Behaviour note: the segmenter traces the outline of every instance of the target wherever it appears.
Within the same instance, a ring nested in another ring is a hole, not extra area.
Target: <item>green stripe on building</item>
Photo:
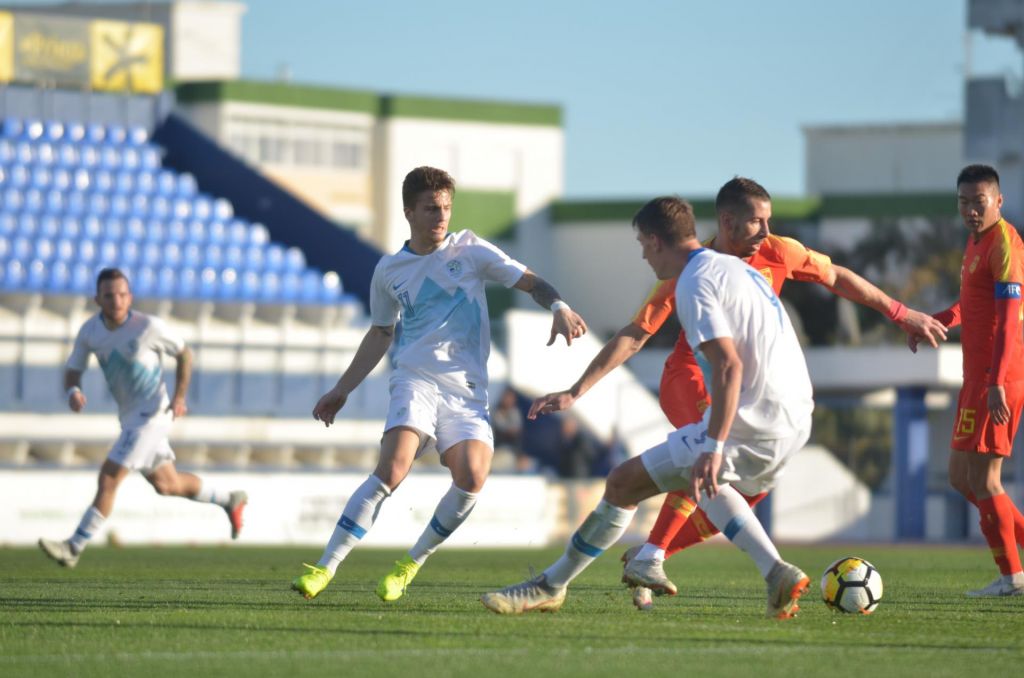
[[[445,99],[405,96],[384,96],[382,100],[382,116],[393,118],[414,118],[473,121],[500,124],[516,124],[560,127],[562,123],[561,107],[554,105],[524,104],[488,101]]]

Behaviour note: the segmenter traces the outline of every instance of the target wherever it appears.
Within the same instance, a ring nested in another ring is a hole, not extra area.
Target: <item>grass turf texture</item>
[[[895,676],[1016,675],[1024,663],[1024,598],[966,599],[963,591],[987,584],[995,574],[984,547],[958,548],[858,546],[786,547],[782,553],[810,573],[813,585],[796,620],[781,622],[764,619],[764,587],[748,558],[728,545],[706,545],[683,553],[668,562],[667,571],[681,588],[678,597],[656,599],[656,610],[644,614],[633,609],[627,589],[619,583],[621,545],[605,555],[575,582],[561,613],[503,617],[490,613],[477,601],[480,593],[520,581],[551,563],[561,550],[442,550],[430,559],[402,600],[384,605],[373,593],[376,581],[402,553],[394,551],[356,550],[321,596],[308,602],[289,589],[289,581],[301,571],[300,563],[318,557],[319,549],[199,548],[92,548],[73,571],[57,567],[35,549],[0,549],[0,675],[289,676],[542,676],[547,675],[628,676],[848,675]],[[828,564],[842,555],[859,555],[874,563],[884,577],[885,596],[876,614],[865,617],[831,613],[821,601],[817,578]]]

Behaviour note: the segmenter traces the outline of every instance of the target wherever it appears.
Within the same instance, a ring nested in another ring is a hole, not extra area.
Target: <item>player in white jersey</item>
[[[395,369],[390,381],[390,399],[379,461],[373,473],[352,494],[317,565],[305,565],[307,571],[292,582],[292,587],[308,599],[317,596],[332,579],[340,563],[371,527],[382,504],[406,477],[416,456],[435,447],[454,480],[416,544],[378,584],[376,592],[385,602],[400,599],[423,563],[469,515],[489,473],[493,452],[493,439],[488,414],[486,366],[491,344],[484,283],[491,280],[529,293],[538,304],[554,311],[549,346],[560,333],[569,344],[587,331],[584,321],[568,307],[551,285],[494,246],[469,231],[448,233],[455,182],[445,171],[423,166],[407,174],[402,189],[404,213],[410,227],[410,238],[398,253],[380,259],[371,282],[370,311],[372,324],[345,373],[314,407],[313,417],[329,426],[349,396],[391,347],[397,321],[401,318],[401,331],[394,356]]]
[[[160,495],[185,497],[199,502],[216,504],[225,510],[230,521],[232,538],[238,538],[247,497],[243,491],[225,492],[214,489],[194,474],[176,471],[168,435],[173,419],[187,414],[186,393],[191,373],[191,353],[181,338],[174,334],[162,320],[131,310],[132,296],[127,278],[118,268],[105,268],[98,274],[96,301],[101,310],[81,326],[66,366],[64,379],[69,408],[80,413],[87,403],[80,386],[82,374],[87,367],[90,354],[95,354],[118,407],[122,432],[100,469],[97,494],[72,536],[64,541],[40,539],[39,546],[49,556],[65,567],[75,567],[82,551],[111,514],[118,486],[131,471],[140,471]],[[177,362],[174,396],[169,398],[163,379],[161,359],[164,354],[173,356]]]
[[[809,436],[813,401],[807,366],[787,315],[764,277],[739,259],[702,248],[697,238],[691,205],[676,197],[652,199],[632,220],[644,256],[660,280],[679,276],[676,292],[677,311],[685,333],[705,371],[705,380],[711,392],[711,405],[703,420],[669,434],[667,441],[618,466],[608,477],[604,498],[574,534],[562,557],[538,577],[483,596],[483,605],[500,614],[517,614],[531,610],[556,611],[564,601],[568,584],[625,532],[640,500],[668,491],[687,488],[700,504],[712,522],[736,545],[751,555],[767,584],[769,618],[787,619],[796,613],[798,597],[807,590],[809,579],[801,570],[783,560],[738,490],[753,494],[769,489],[790,455],[804,445]],[[659,580],[648,580],[627,568],[623,578],[629,583],[658,590]]]

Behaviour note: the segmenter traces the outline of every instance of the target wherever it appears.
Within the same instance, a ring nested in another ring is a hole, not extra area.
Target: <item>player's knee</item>
[[[960,494],[966,497],[973,493],[972,492],[970,486],[965,478],[959,477],[949,477],[949,483],[952,488]]]
[[[151,483],[155,491],[162,496],[173,496],[177,494],[177,484],[175,481],[161,478],[162,479],[152,479]]]
[[[611,503],[618,506],[624,505],[629,502],[629,484],[628,474],[624,471],[621,465],[611,471],[607,479],[605,491],[605,498]]]

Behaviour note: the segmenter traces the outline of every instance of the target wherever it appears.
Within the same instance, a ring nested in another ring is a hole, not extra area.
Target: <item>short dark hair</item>
[[[454,197],[455,189],[455,181],[448,173],[443,170],[427,166],[422,166],[416,168],[407,174],[403,182],[402,189],[403,207],[408,208],[413,208],[419,195],[425,191],[436,192],[444,190]]]
[[[960,172],[957,178],[957,189],[964,183],[970,184],[988,182],[993,183],[999,188],[1000,182],[998,172],[991,166],[983,164],[972,164],[963,168]]]
[[[716,197],[715,206],[717,212],[730,210],[743,209],[747,208],[751,200],[771,200],[771,196],[765,188],[757,182],[748,178],[736,176],[721,187]]]
[[[96,281],[96,290],[98,295],[101,283],[105,281],[123,279],[128,283],[130,289],[130,283],[125,273],[120,269],[112,267],[104,268],[99,272]]]
[[[655,235],[669,245],[675,245],[690,239],[696,238],[695,218],[692,206],[685,200],[677,196],[663,196],[651,200],[638,210],[633,219],[632,224],[639,231],[645,235]]]

